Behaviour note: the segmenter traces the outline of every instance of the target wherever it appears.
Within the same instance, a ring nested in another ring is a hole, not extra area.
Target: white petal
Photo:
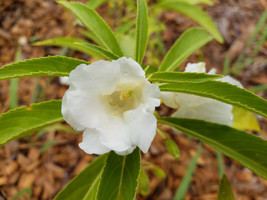
[[[120,73],[123,79],[127,80],[131,79],[140,78],[144,79],[145,77],[145,73],[141,67],[137,62],[130,58],[123,57],[111,62],[119,65],[120,67]]]
[[[226,125],[231,126],[233,117],[232,112],[232,106],[212,99],[201,97],[197,99],[202,101],[202,103],[198,105],[191,105],[184,103],[180,104],[180,109],[173,114],[174,117],[187,118],[203,120],[207,121]],[[183,102],[186,102],[185,98]]]
[[[188,63],[185,69],[185,72],[193,72],[202,73],[206,73],[205,63],[204,62],[200,62],[198,63]]]
[[[133,144],[132,144],[130,136],[130,133],[126,123],[120,118],[112,118],[109,120],[101,121],[103,122],[101,127],[98,127],[99,133],[99,138],[100,142],[109,148],[115,151],[121,152],[126,151],[131,148]]]
[[[138,109],[126,112],[124,116],[130,130],[130,136],[133,144],[137,145],[145,154],[148,150],[156,133],[157,121],[155,117],[152,112],[149,112],[146,106],[147,105],[143,105],[138,108]]]
[[[171,108],[174,108],[175,109],[179,107],[179,104],[177,96],[179,94],[175,92],[161,92],[161,99],[163,103],[167,106]]]
[[[120,155],[124,156],[129,154],[133,152],[133,151],[136,147],[137,146],[133,146],[128,149],[128,150],[120,152],[121,151],[114,151],[119,155]]]
[[[85,129],[86,128],[79,123],[79,122],[74,119],[73,118],[72,113],[69,108],[69,107],[72,102],[70,102],[69,95],[69,94],[73,89],[71,86],[66,92],[63,97],[62,99],[62,103],[61,112],[65,121],[71,125],[72,127],[73,128],[78,131],[81,131]]]
[[[230,83],[230,84],[235,85],[241,88],[243,88],[242,84],[238,81],[230,76],[226,76],[220,79],[217,79],[218,81]]]
[[[111,65],[111,62],[101,60],[93,63],[89,65],[82,64],[78,66],[74,70],[70,72],[70,80],[72,85],[76,88],[82,89],[87,91],[88,92],[97,92],[110,93],[115,90],[116,83],[120,76],[120,70],[119,65],[115,63]]]
[[[62,113],[64,118],[68,123],[68,116],[67,114],[71,115],[72,120],[76,123],[86,128],[93,128],[98,124],[101,119],[101,116],[105,114],[103,106],[102,107],[101,102],[97,95],[93,93],[87,93],[79,89],[72,89],[75,88],[71,86],[69,90],[65,94],[63,99],[67,99],[67,100],[62,106]]]
[[[70,80],[68,76],[63,76],[65,77],[59,77],[59,80],[60,84],[65,85],[70,85]]]
[[[208,73],[209,74],[216,74],[216,68],[212,68]]]
[[[79,143],[79,147],[87,153],[90,154],[103,154],[108,152],[112,149],[110,149],[104,145],[100,143],[99,138],[99,134],[97,130],[95,129],[86,129],[83,134],[83,138],[81,143]]]

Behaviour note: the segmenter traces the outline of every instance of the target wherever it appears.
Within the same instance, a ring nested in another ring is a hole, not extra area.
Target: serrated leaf
[[[119,57],[111,52],[99,46],[90,44],[88,43],[76,43],[77,45],[82,46],[87,49],[91,51],[93,51],[100,56],[102,56],[110,60],[117,60]]]
[[[149,77],[149,81],[153,82],[170,83],[189,82],[202,82],[204,81],[218,79],[224,77],[221,75],[216,75],[203,73],[179,72],[156,72]]]
[[[262,132],[262,130],[261,130],[258,122],[256,118],[253,113],[244,109],[237,107],[234,106],[233,109],[233,117],[234,115],[233,122],[233,127],[238,129],[245,130],[245,129],[259,131],[257,132]]]
[[[188,3],[186,2],[168,1],[165,1],[161,3],[160,2],[159,6],[164,8],[176,11],[192,19],[198,23],[208,31],[218,42],[223,43],[223,39],[215,24],[211,18],[199,7]]]
[[[144,55],[145,55],[146,48],[148,36],[148,19],[147,8],[145,0],[137,0],[137,9],[136,34],[135,60],[140,64],[142,63]]]
[[[263,116],[267,118],[267,101],[263,99],[249,91],[230,84],[225,82],[217,81],[204,81],[206,82],[193,83],[189,82],[171,83],[160,85],[160,90],[164,91],[168,91],[186,93],[211,98],[230,104],[246,109]]]
[[[97,54],[95,54],[95,52],[90,49],[84,47],[76,44],[77,43],[86,43],[91,44],[85,41],[87,40],[79,39],[79,38],[61,37],[57,37],[59,38],[46,39],[48,40],[41,41],[34,43],[34,46],[52,46],[67,47],[73,50],[76,50],[85,53],[89,55],[91,55],[95,57],[102,58],[102,57]]]
[[[73,2],[59,1],[59,3],[71,11],[84,25],[87,29],[94,33],[95,36],[104,44],[106,48],[116,55],[120,56],[119,57],[123,56],[123,54],[121,50],[117,40],[112,31],[110,28],[98,14],[98,13],[89,7],[81,3],[77,2]]]
[[[102,176],[97,198],[99,200],[105,200],[109,199],[116,200],[131,200],[135,199],[137,187],[140,168],[140,151],[137,147],[132,153],[126,156],[120,156],[116,154],[113,150],[109,155],[107,159],[106,165]]]
[[[168,51],[161,64],[159,68],[159,71],[172,71],[184,61],[187,57],[210,41],[212,40],[212,38],[204,29],[198,28],[191,28],[184,32],[180,38],[176,40],[176,41],[169,51]]]
[[[224,174],[221,179],[219,189],[218,196],[218,200],[235,200],[234,195],[232,191],[231,185],[226,176]]]
[[[23,106],[9,111],[0,115],[0,145],[4,144],[11,140],[21,137],[38,130],[46,126],[59,122],[64,121],[61,112],[61,101],[52,100],[54,101],[50,101],[34,104],[29,107]]]
[[[71,200],[75,199],[84,200],[91,200],[96,199],[97,191],[98,187],[100,183],[101,176],[105,165],[108,154],[105,154],[97,158],[91,163],[80,173],[67,184],[64,188],[64,189],[59,192],[55,198],[55,200]]]
[[[60,56],[50,56],[48,57],[38,58],[26,60],[6,65],[0,68],[0,80],[22,77],[41,76],[68,76],[70,71],[71,71],[81,64],[90,64],[90,63],[83,60],[76,59],[68,57]]]
[[[228,156],[236,160],[246,167],[250,169],[259,175],[266,179],[267,179],[267,156],[266,152],[267,146],[267,141],[249,133],[232,128],[228,126],[198,120],[178,118],[164,117],[162,118],[158,118],[158,122],[166,124],[171,126],[181,131],[206,143]]]
[[[177,145],[173,140],[168,139],[165,141],[165,145],[167,150],[175,159],[179,159],[180,157],[180,153],[179,149]]]

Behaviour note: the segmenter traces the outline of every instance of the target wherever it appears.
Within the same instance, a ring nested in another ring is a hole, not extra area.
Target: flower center
[[[114,116],[122,115],[125,111],[132,110],[138,107],[142,98],[142,87],[140,86],[135,87],[137,88],[125,87],[117,87],[115,91],[111,94],[109,95],[105,95],[105,100],[107,103],[108,110],[111,111]]]

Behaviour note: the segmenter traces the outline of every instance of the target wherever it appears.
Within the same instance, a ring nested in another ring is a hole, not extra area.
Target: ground
[[[78,144],[81,140],[81,134],[74,134],[69,131],[57,130],[52,128],[40,136],[34,135],[9,142],[0,148],[0,198],[10,199],[22,189],[32,186],[32,199],[52,199],[61,188],[93,160],[94,156],[86,154],[78,148]],[[36,58],[51,55],[57,55],[61,52],[61,48],[53,47],[44,47],[32,46],[33,42],[55,37],[79,35],[73,27],[73,17],[53,0],[17,0],[15,1],[0,1],[0,66],[14,61],[18,46],[22,47],[22,59]],[[226,58],[231,59],[230,66],[234,65],[239,55],[244,52],[247,57],[252,54],[252,49],[256,42],[246,48],[245,44],[255,28],[256,23],[267,6],[266,0],[245,0],[241,1],[235,0],[224,0],[211,7],[202,6],[216,23],[225,41],[223,45],[213,41],[191,56],[182,65],[182,69],[187,62],[196,62],[201,56],[206,63],[208,69],[216,67],[218,72],[222,72],[224,63]],[[162,168],[166,174],[166,178],[158,178],[148,171],[150,179],[150,194],[144,198],[139,194],[137,199],[151,199],[167,200],[172,198],[186,171],[191,158],[195,155],[199,142],[173,130],[166,126],[161,126],[167,135],[177,143],[181,152],[181,158],[177,161],[166,151],[164,143],[161,137],[157,135],[148,153],[143,155],[144,159]],[[217,199],[217,194],[219,182],[218,165],[215,150],[208,145],[204,145],[203,152],[197,163],[197,167],[185,199],[204,200],[210,200]],[[267,181],[261,178],[228,157],[224,157],[225,172],[232,185],[236,198],[242,200],[267,200]],[[18,91],[19,105],[28,105],[33,101],[42,101],[52,99],[61,99],[68,87],[60,84],[57,77],[50,80],[47,76],[42,78],[20,78]],[[267,83],[267,42],[265,41],[257,53],[252,56],[253,62],[239,73],[233,75],[247,88]],[[162,34],[163,42],[166,49],[169,49],[176,39],[188,28],[192,26],[198,26],[195,22],[174,12],[164,12],[157,17],[167,26]],[[0,113],[7,112],[10,106],[9,89],[10,80],[0,82]],[[261,126],[264,131],[260,136],[267,139],[267,120],[258,117]],[[77,52],[71,55],[81,59],[92,60],[89,56]],[[167,115],[172,111],[163,106],[159,110],[160,114]],[[98,9],[99,13],[104,14],[107,9],[106,4]],[[267,97],[266,91],[256,93],[264,98]],[[40,91],[38,98],[33,98],[36,89]]]

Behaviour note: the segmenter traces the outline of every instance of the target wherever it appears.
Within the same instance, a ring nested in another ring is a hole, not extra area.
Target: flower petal
[[[202,103],[198,105],[188,104],[186,102],[187,99],[183,98],[183,103],[180,102],[180,106],[179,110],[175,112],[172,116],[174,117],[178,117],[196,119],[203,120],[216,123],[222,124],[230,126],[232,125],[233,116],[232,111],[232,106],[228,104],[223,103],[216,100],[211,99],[203,97],[197,97],[199,102],[203,102]],[[192,97],[188,97],[191,98],[192,100]]]
[[[111,62],[101,60],[93,63],[89,65],[82,64],[78,66],[74,70],[70,72],[70,81],[73,86],[80,89],[86,90],[89,92],[96,92],[111,93],[115,90],[116,83],[120,76],[120,70],[119,65],[115,63],[111,65]]]
[[[147,152],[151,144],[156,133],[157,123],[155,116],[151,113],[146,105],[141,105],[138,109],[129,111],[125,113],[124,112],[124,117],[127,122],[129,128],[130,134],[131,139],[133,144],[137,145],[145,154]]]
[[[188,63],[184,71],[185,72],[191,72],[202,73],[206,73],[205,63],[204,62],[200,62],[198,63]]]
[[[175,108],[173,109],[179,108],[179,104],[177,96],[179,94],[175,92],[161,92],[161,99],[163,103],[167,106],[171,108]]]
[[[108,152],[112,149],[110,149],[104,145],[100,143],[99,138],[99,134],[97,130],[95,129],[85,129],[84,133],[83,134],[83,139],[81,143],[79,143],[79,147],[87,153],[90,154],[103,154]]]
[[[122,119],[118,118],[116,119],[112,119],[103,121],[103,123],[99,130],[99,138],[100,142],[109,148],[115,151],[122,152],[127,151],[132,148],[133,144],[131,142],[129,128],[128,130],[127,125]]]

